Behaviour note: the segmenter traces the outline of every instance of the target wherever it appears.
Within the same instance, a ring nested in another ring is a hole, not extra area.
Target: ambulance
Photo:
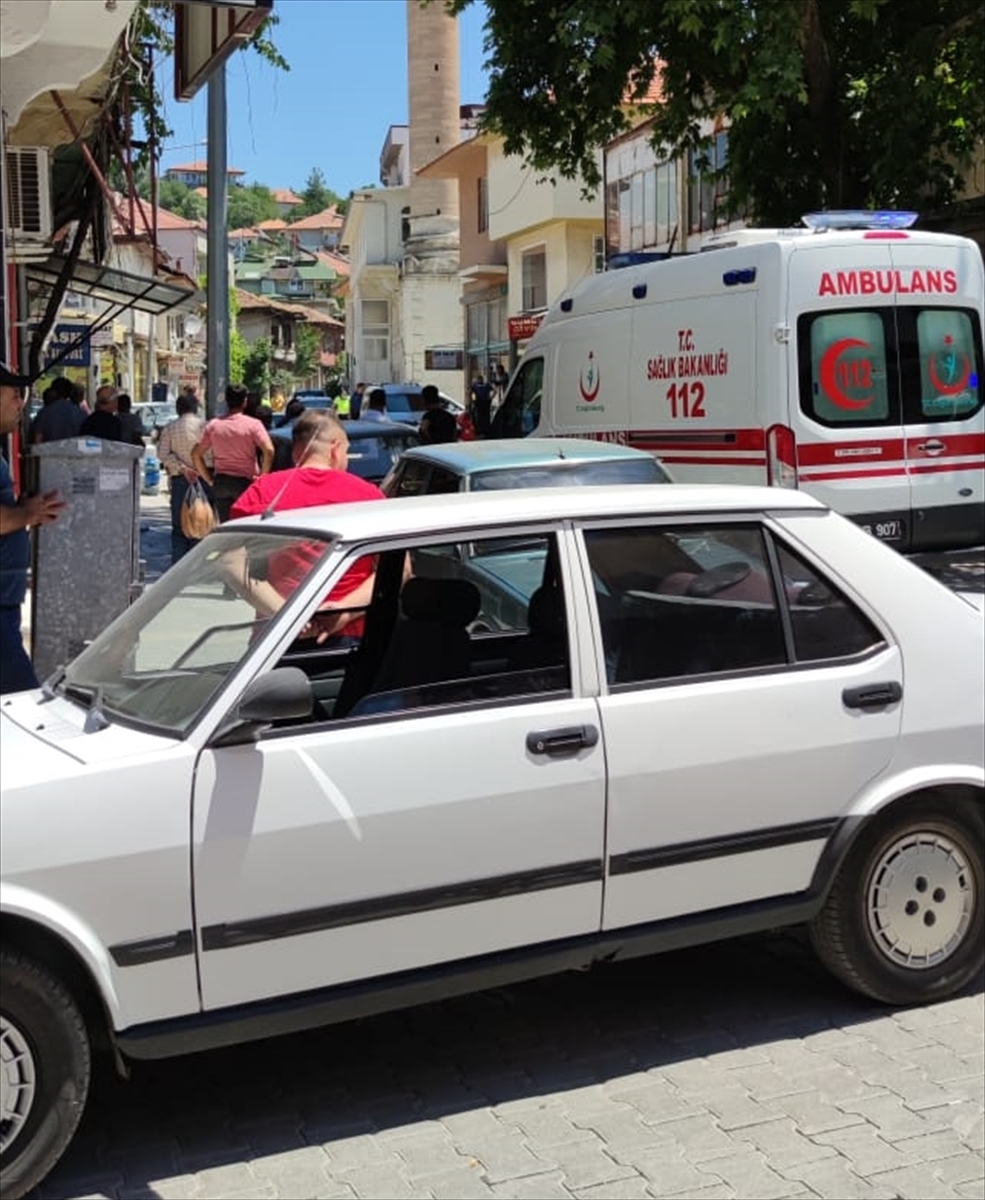
[[[985,283],[981,251],[971,239],[913,229],[916,213],[809,214],[802,229],[729,231],[716,237],[701,251],[641,262],[587,278],[555,302],[530,342],[493,422],[493,436],[562,435],[612,440],[654,452],[679,482],[764,483],[808,491],[902,551],[965,547],[985,543],[985,416],[982,378]]]

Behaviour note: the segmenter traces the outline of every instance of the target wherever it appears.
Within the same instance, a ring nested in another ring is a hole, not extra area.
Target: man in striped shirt
[[[260,421],[246,414],[247,390],[242,384],[230,384],[226,389],[226,415],[209,420],[198,444],[192,450],[192,462],[195,469],[205,482],[213,486],[214,503],[220,521],[228,520],[231,506],[259,475],[268,473],[273,465],[274,448],[268,433]],[[210,469],[204,456],[210,450],[214,457],[214,468]]]

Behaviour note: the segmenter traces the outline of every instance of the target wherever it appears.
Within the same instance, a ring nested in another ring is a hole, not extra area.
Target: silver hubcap
[[[976,900],[974,876],[967,859],[957,844],[945,835],[926,830],[908,832],[886,847],[870,876],[866,894],[868,927],[877,947],[893,964],[914,970],[922,970],[937,966],[951,955],[962,942],[969,928]]]
[[[33,1106],[36,1090],[36,1073],[34,1059],[29,1043],[19,1029],[5,1016],[0,1015],[0,1153],[5,1154],[23,1130]]]

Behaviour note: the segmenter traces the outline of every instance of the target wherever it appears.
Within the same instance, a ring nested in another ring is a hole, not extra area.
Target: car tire
[[[14,952],[1,951],[0,956],[0,1067],[3,1078],[3,1109],[0,1118],[0,1192],[5,1200],[19,1200],[46,1176],[71,1141],[84,1109],[90,1081],[91,1053],[86,1028],[76,1003],[63,985],[44,968]]]
[[[985,958],[983,839],[985,832],[982,808],[923,797],[897,805],[862,831],[846,855],[823,907],[810,925],[810,938],[822,962],[845,984],[867,996],[891,1005],[923,1004],[943,999],[958,991],[981,971]]]

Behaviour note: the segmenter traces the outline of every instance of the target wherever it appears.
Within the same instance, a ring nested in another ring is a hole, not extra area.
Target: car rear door
[[[855,600],[846,595],[805,555],[756,523],[699,519],[670,526],[647,522],[585,525],[586,564],[593,586],[605,684],[599,703],[609,774],[604,928],[612,929],[754,903],[807,890],[823,847],[852,798],[892,761],[900,730],[902,672],[900,654]],[[772,562],[782,571],[788,623],[774,584]],[[887,698],[873,705],[866,698],[879,688]]]
[[[409,971],[597,932],[601,921],[605,785],[605,762],[595,701],[582,682],[572,615],[568,615],[564,669],[510,671],[505,660],[494,673],[369,692],[340,718],[267,732],[254,744],[208,748],[201,757],[195,783],[194,848],[195,900],[200,939],[202,1004],[211,1009]],[[411,554],[419,577],[427,567],[427,551],[440,560],[433,541],[391,548]],[[543,552],[565,565],[568,545],[559,532],[546,532]],[[418,669],[442,669],[443,656],[427,653]],[[481,544],[482,537],[461,537],[462,543]]]

